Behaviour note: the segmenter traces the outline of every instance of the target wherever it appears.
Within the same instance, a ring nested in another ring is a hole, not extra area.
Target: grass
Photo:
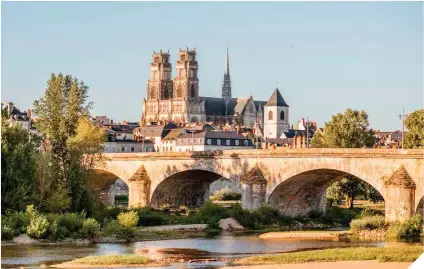
[[[380,229],[385,228],[385,217],[383,216],[368,216],[361,218],[352,220],[350,224],[351,229],[355,231],[356,230],[369,230]]]
[[[244,258],[235,261],[234,264],[241,265],[277,264],[297,263],[316,262],[348,261],[365,260],[377,260],[383,262],[414,262],[423,252],[423,246],[408,246],[406,247],[395,247],[385,248],[369,247],[347,248],[316,250],[296,252],[280,254],[259,256]]]
[[[102,256],[89,256],[71,261],[70,263],[72,264],[76,264],[99,265],[133,265],[137,264],[138,265],[143,265],[154,262],[153,261],[153,260],[147,257],[138,255],[106,255]]]

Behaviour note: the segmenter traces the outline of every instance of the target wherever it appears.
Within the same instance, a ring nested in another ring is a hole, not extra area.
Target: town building
[[[233,132],[226,132],[220,131],[209,130],[195,133],[188,133],[180,135],[176,140],[175,150],[179,152],[188,151],[206,151],[223,150],[246,149],[253,148],[254,146],[251,139],[240,134]]]

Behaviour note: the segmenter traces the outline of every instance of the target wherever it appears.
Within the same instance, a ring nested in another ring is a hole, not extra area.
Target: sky
[[[95,103],[91,115],[105,115],[117,121],[139,121],[145,96],[150,64],[153,50],[169,50],[174,70],[179,48],[196,48],[199,67],[199,88],[201,96],[220,96],[225,64],[225,53],[227,42],[229,47],[233,97],[244,97],[252,95],[255,100],[267,100],[277,86],[290,107],[290,122],[295,124],[300,117],[308,117],[322,127],[335,113],[342,113],[347,107],[368,112],[372,128],[387,131],[401,129],[402,124],[399,118],[403,105],[408,113],[423,107],[423,2],[181,2],[1,2],[1,102],[13,101],[21,111],[32,107],[32,102],[42,96],[51,73],[72,74],[90,87],[90,100]]]

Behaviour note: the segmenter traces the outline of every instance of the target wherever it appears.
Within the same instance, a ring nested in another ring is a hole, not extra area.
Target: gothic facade
[[[196,49],[187,49],[179,51],[176,63],[176,74],[172,80],[172,68],[169,51],[167,52],[160,51],[159,53],[153,52],[152,62],[150,66],[150,78],[147,83],[147,97],[143,102],[143,107],[141,123],[143,126],[153,122],[162,125],[171,122],[184,125],[193,122],[211,122],[217,125],[228,123],[236,123],[248,127],[253,127],[257,121],[263,127],[264,113],[266,101],[255,101],[252,96],[248,97],[232,98],[228,48],[226,52],[226,65],[221,89],[222,93],[221,97],[203,97],[199,96],[199,84],[198,71],[199,67],[196,56]]]

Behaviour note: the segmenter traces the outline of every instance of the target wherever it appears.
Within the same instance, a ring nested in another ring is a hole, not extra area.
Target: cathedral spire
[[[223,98],[225,102],[226,112],[226,117],[228,114],[228,105],[231,99],[231,82],[229,70],[229,60],[228,45],[227,43],[226,56],[226,65],[223,82],[222,85],[222,98]]]
[[[228,44],[227,42],[226,57],[226,65],[225,74],[228,75],[229,75],[229,55],[228,48]]]

